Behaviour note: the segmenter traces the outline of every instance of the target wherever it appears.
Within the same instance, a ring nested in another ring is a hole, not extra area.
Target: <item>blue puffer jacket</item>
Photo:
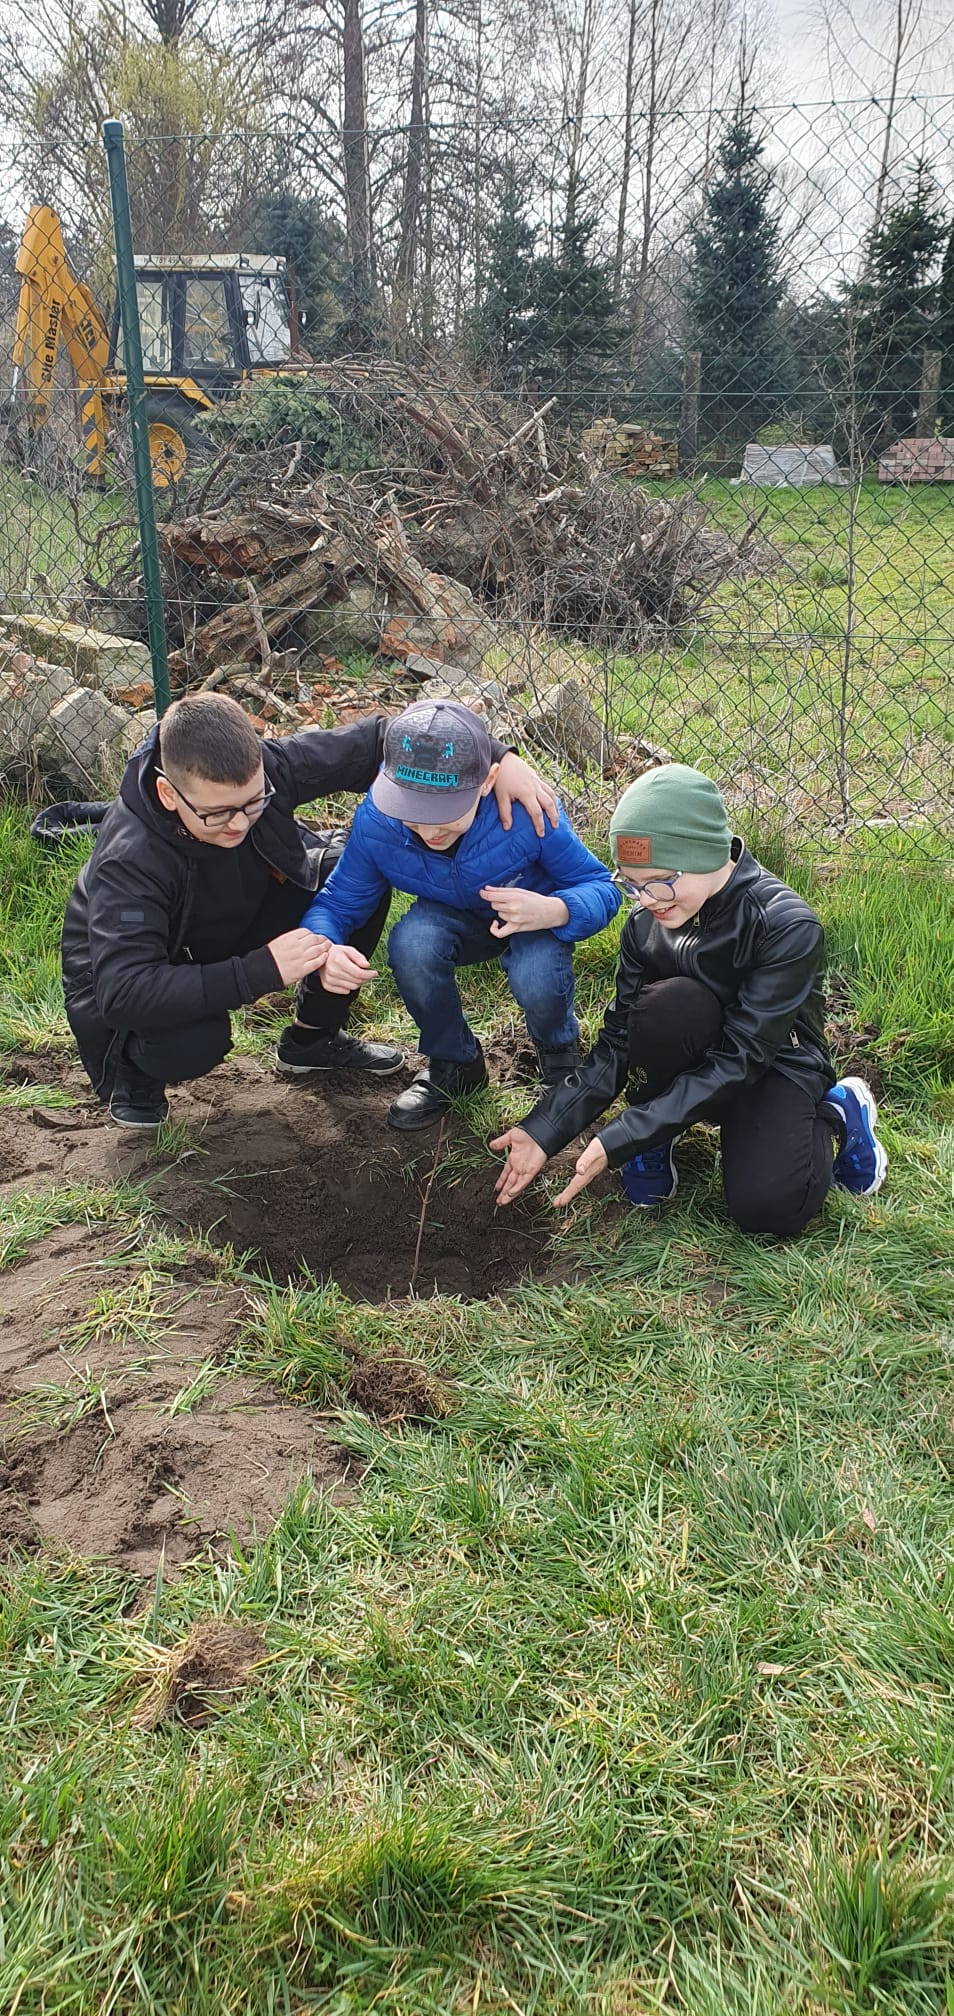
[[[369,796],[359,805],[348,842],[337,866],[302,919],[302,926],[339,944],[348,943],[353,930],[370,917],[388,886],[491,921],[495,913],[479,892],[484,886],[517,886],[563,899],[570,914],[566,924],[553,930],[557,939],[573,942],[591,937],[615,916],[622,898],[606,867],[579,841],[562,809],[556,830],[546,822],[543,838],[537,836],[528,813],[515,804],[511,831],[504,831],[493,795],[482,800],[476,818],[452,854],[431,851],[401,821],[380,813]]]

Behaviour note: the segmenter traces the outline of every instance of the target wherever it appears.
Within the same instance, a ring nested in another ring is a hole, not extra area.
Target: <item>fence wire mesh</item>
[[[543,94],[530,113],[485,92],[477,125],[443,102],[433,67],[423,96],[416,31],[405,115],[373,127],[339,116],[273,131],[144,138],[131,123],[126,142],[172,688],[231,691],[272,734],[450,690],[482,707],[501,730],[562,766],[571,792],[612,791],[665,754],[709,768],[744,821],[784,827],[789,844],[821,862],[876,828],[905,833],[927,858],[953,854],[954,224],[942,180],[954,135],[954,99],[751,107],[741,86],[725,109],[710,97],[636,114],[634,90]],[[10,210],[2,285],[4,414],[0,429],[0,771],[38,771],[84,795],[109,783],[153,716],[104,167],[91,143],[79,159],[55,148],[34,188],[7,174],[8,201],[37,198],[26,234]],[[605,58],[625,74],[639,54],[625,33]]]

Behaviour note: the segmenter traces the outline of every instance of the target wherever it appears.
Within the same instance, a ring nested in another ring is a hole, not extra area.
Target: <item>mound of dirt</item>
[[[234,1537],[243,1549],[269,1531],[294,1484],[307,1474],[334,1495],[348,1494],[348,1460],[307,1406],[288,1405],[277,1391],[222,1369],[246,1306],[242,1290],[222,1281],[216,1256],[194,1250],[145,1295],[114,1234],[86,1223],[55,1230],[0,1275],[0,1547],[57,1543],[81,1555],[110,1558],[135,1575],[173,1574],[191,1557]],[[343,1079],[314,1087],[285,1083],[249,1059],[234,1060],[195,1086],[173,1091],[173,1118],[187,1123],[190,1142],[171,1161],[153,1139],[127,1135],[111,1126],[74,1064],[27,1058],[6,1061],[2,1074],[10,1087],[55,1087],[76,1104],[0,1109],[1,1180],[40,1194],[55,1186],[126,1179],[145,1185],[158,1218],[184,1237],[202,1229],[217,1247],[232,1246],[279,1281],[331,1277],[351,1296],[368,1301],[443,1293],[478,1297],[505,1290],[546,1256],[550,1214],[533,1201],[499,1214],[494,1210],[494,1164],[457,1117],[437,1136],[407,1140],[388,1131],[385,1112],[395,1088]],[[397,1355],[355,1360],[347,1398],[383,1422],[443,1418],[454,1406],[451,1387]]]
[[[292,1487],[307,1475],[336,1498],[348,1496],[349,1459],[307,1406],[290,1405],[271,1387],[218,1369],[245,1309],[243,1293],[209,1278],[203,1254],[144,1302],[133,1297],[135,1270],[121,1265],[102,1234],[79,1226],[64,1228],[35,1247],[28,1258],[0,1274],[0,1550],[54,1543],[82,1556],[111,1559],[132,1574],[154,1576],[161,1558],[168,1578],[207,1547],[227,1548],[233,1536],[243,1550],[270,1531]],[[78,1337],[77,1326],[106,1292],[127,1316]]]

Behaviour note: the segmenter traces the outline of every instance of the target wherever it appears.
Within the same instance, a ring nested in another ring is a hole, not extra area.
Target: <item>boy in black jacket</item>
[[[230,1012],[284,986],[299,986],[296,1022],[281,1033],[278,1069],[291,1075],[347,1069],[380,1076],[396,1072],[404,1062],[401,1050],[349,1037],[343,1030],[353,997],[325,993],[318,972],[328,947],[299,923],[342,850],[344,834],[312,833],[294,818],[296,808],[328,793],[368,791],[380,765],[386,719],[377,715],[336,731],[313,730],[263,743],[238,703],[215,694],[198,694],[175,702],[129,765],[66,907],[63,937],[63,974],[68,1018],[93,1087],[122,1127],[155,1129],[167,1116],[166,1084],[202,1076],[220,1062],[231,1047]],[[513,753],[494,743],[500,816],[509,824],[511,799],[523,804],[542,830],[543,812],[556,823],[557,799]],[[389,893],[362,929],[359,950],[371,954],[388,915]]]
[[[662,1204],[677,1190],[673,1144],[694,1120],[716,1121],[720,1125],[723,1178],[729,1213],[746,1232],[793,1236],[816,1214],[833,1184],[860,1196],[874,1193],[883,1181],[888,1159],[875,1134],[876,1106],[860,1078],[835,1082],[824,1034],[824,943],[819,919],[797,894],[761,867],[729,830],[724,803],[715,784],[696,770],[674,763],[648,772],[625,792],[610,825],[617,880],[634,907],[622,933],[616,999],[606,1015],[599,1041],[587,1061],[543,1097],[524,1122],[490,1145],[510,1152],[497,1186],[498,1203],[510,1203],[557,1152],[609,1107],[629,1081],[630,1102],[585,1148],[556,1204],[566,1204],[607,1167],[620,1167],[625,1192],[636,1207]]]

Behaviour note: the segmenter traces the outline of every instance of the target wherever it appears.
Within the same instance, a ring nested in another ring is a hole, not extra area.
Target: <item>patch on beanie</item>
[[[625,834],[614,835],[617,861],[620,866],[645,866],[652,864],[652,841],[650,836],[644,836]]]

